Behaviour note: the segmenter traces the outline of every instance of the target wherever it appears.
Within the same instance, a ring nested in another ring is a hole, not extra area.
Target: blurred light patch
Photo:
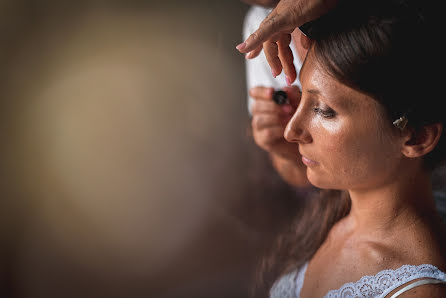
[[[209,30],[221,20],[200,10],[176,11],[151,10],[149,5],[143,9],[109,6],[99,1],[90,7],[85,5],[73,14],[62,10],[40,18],[37,26],[29,29],[14,54],[8,74],[8,88],[11,138],[6,155],[15,178],[19,196],[27,199],[23,231],[18,238],[15,272],[20,278],[20,297],[41,297],[57,293],[48,283],[48,276],[54,275],[67,282],[79,272],[102,280],[107,283],[127,284],[156,275],[168,266],[196,239],[225,203],[216,200],[226,196],[229,200],[239,200],[238,178],[223,176],[230,162],[236,161],[237,131],[245,131],[238,120],[245,115],[243,59],[232,49],[241,36],[236,34],[229,43],[222,33]],[[78,297],[79,293],[72,291],[64,297]],[[109,293],[104,295],[96,293],[97,297],[114,297]],[[74,272],[63,271],[64,265]]]

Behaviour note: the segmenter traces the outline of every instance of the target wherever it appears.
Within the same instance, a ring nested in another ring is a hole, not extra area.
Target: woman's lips
[[[317,162],[307,158],[306,157],[302,155],[302,160],[303,164],[307,166],[307,167],[311,167],[316,165],[317,163]]]

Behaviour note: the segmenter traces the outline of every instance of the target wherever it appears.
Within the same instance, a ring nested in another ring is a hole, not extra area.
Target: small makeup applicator
[[[279,105],[281,105],[289,103],[288,99],[287,94],[285,91],[281,90],[275,90],[273,94],[273,98],[274,102],[275,102]]]

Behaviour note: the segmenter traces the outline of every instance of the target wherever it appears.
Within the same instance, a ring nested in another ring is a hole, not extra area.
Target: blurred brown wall
[[[248,6],[238,1],[34,1],[14,0],[1,2],[1,83],[1,183],[2,297],[96,298],[133,297],[247,297],[254,265],[288,207],[294,204],[290,199],[290,191],[272,171],[265,155],[253,143],[247,132],[249,121],[246,108],[244,58],[233,48],[240,42],[243,18]]]

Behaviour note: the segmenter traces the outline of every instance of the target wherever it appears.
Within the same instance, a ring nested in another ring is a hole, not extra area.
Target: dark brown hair
[[[331,190],[320,190],[312,193],[311,197],[305,200],[305,205],[299,210],[294,218],[289,224],[281,233],[271,247],[268,254],[260,261],[258,270],[256,272],[252,296],[257,298],[269,296],[269,291],[275,281],[278,277],[301,267],[306,261],[310,259],[323,242],[332,226],[339,220],[349,213],[351,202],[347,192]]]

